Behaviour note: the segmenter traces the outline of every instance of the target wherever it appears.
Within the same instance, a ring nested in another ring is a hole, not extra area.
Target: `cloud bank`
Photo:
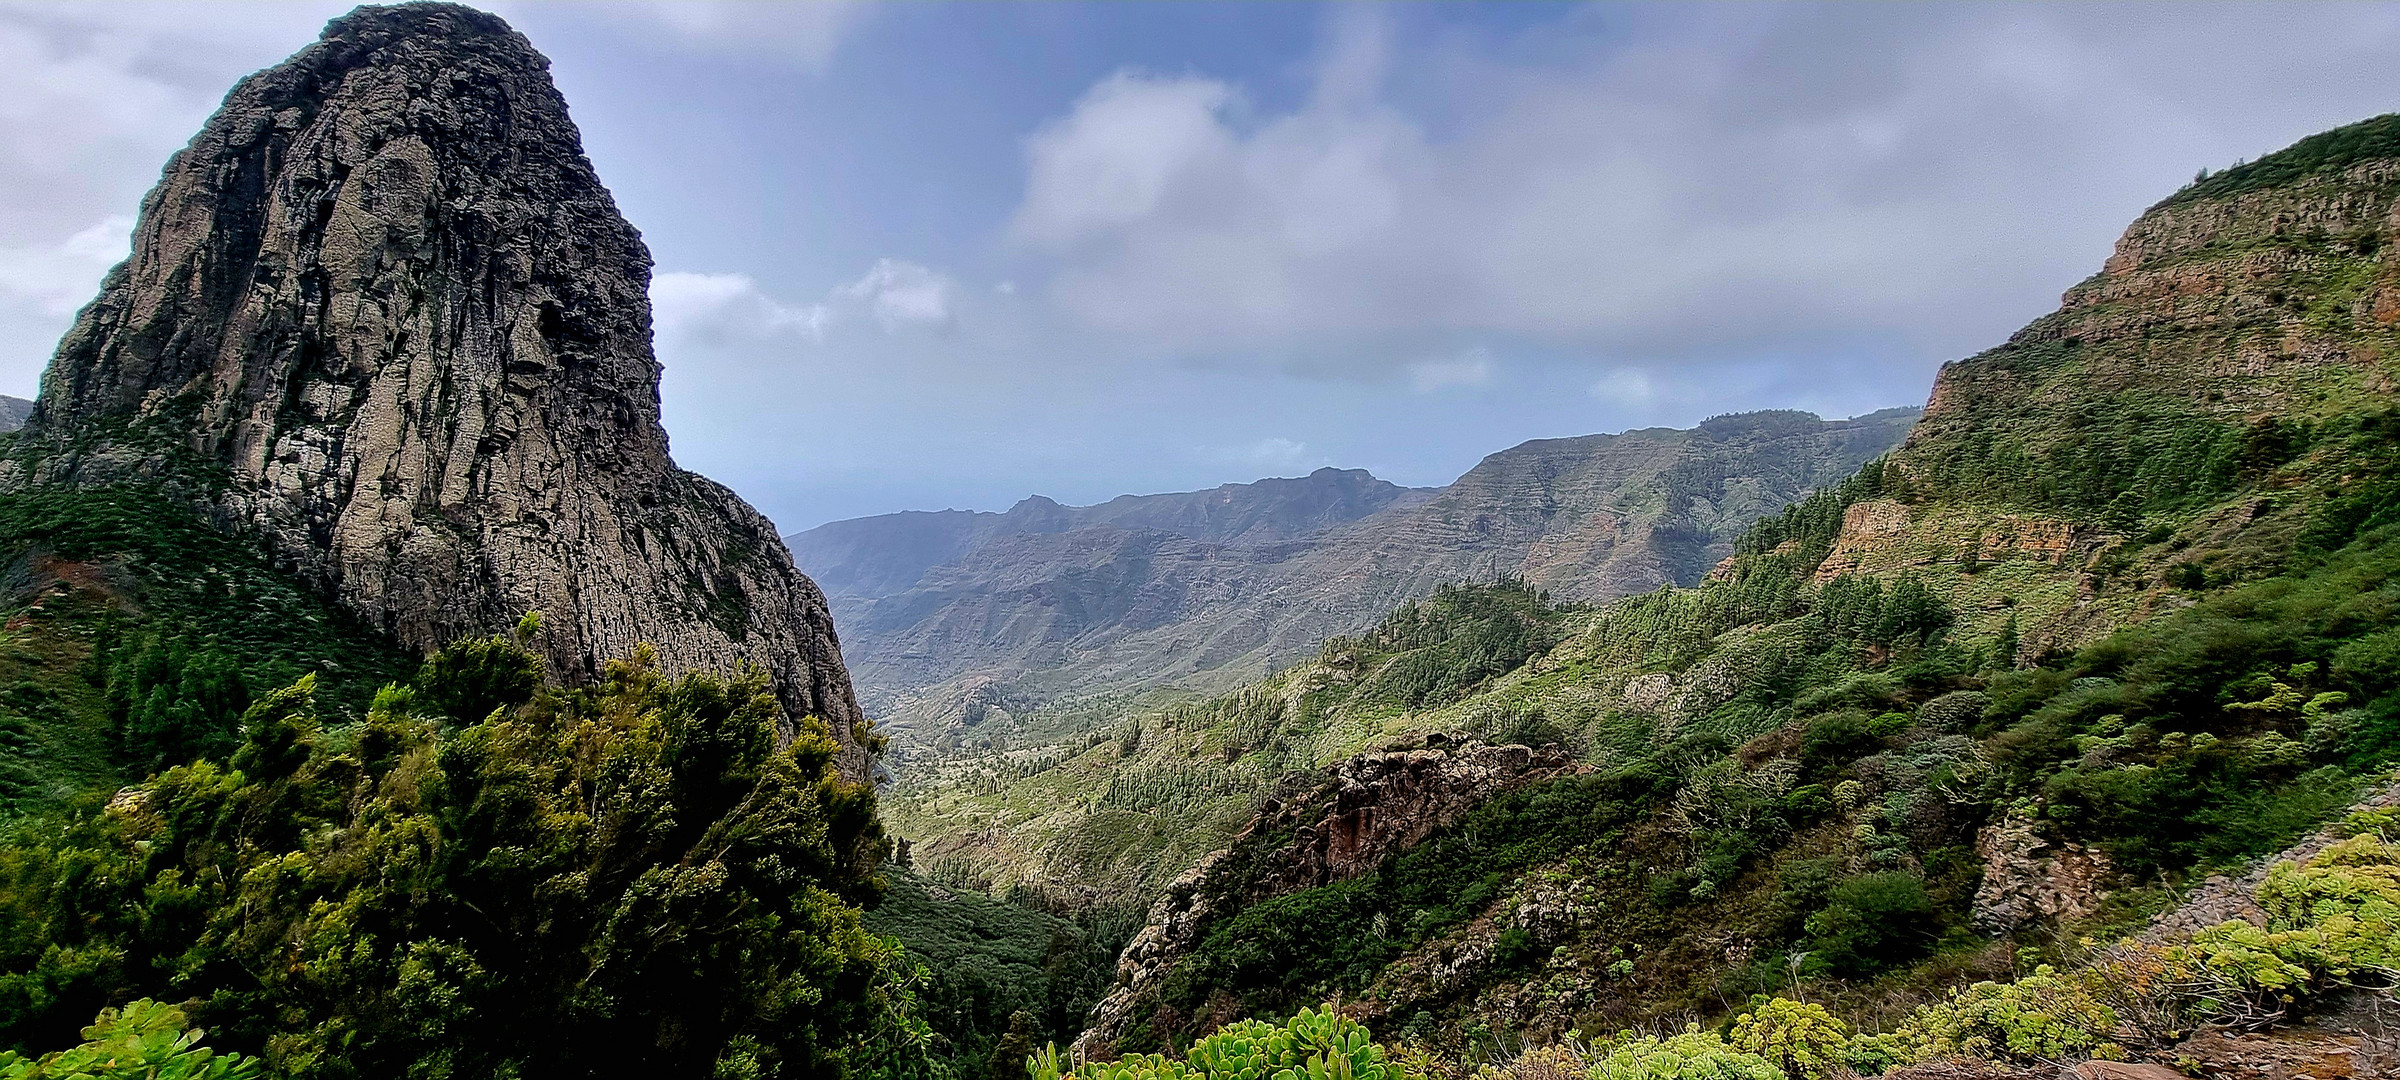
[[[2156,7],[1758,7],[1585,10],[1516,55],[1429,43],[1401,51],[1378,12],[1351,13],[1337,22],[1306,99],[1281,110],[1260,107],[1245,88],[1203,74],[1119,70],[1026,140],[1026,191],[1009,235],[1050,262],[1047,297],[1084,329],[1203,351],[1345,350],[1357,363],[1402,366],[1422,386],[1427,374],[1405,342],[1482,335],[1594,358],[1700,359],[1841,338],[1878,340],[1925,358],[1952,356],[1989,342],[2097,265],[2114,230],[2197,168],[2265,151],[2332,119],[2355,119],[2400,103],[2365,80],[2395,53],[2393,9],[2349,6],[2164,8]]]

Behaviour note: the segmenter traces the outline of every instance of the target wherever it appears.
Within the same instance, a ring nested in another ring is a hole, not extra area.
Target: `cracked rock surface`
[[[854,727],[862,720],[821,593],[793,567],[771,523],[725,488],[674,466],[662,424],[648,298],[651,256],[595,174],[541,54],[496,16],[446,4],[362,8],[329,24],[320,40],[283,63],[242,80],[143,201],[132,250],[58,347],[30,425],[51,450],[2,478],[11,484],[169,481],[227,527],[255,536],[286,566],[413,649],[508,627],[528,609],[545,615],[540,644],[556,674],[572,683],[648,641],[667,671],[765,668],[789,717],[823,716],[844,745],[843,768],[856,777],[869,767]]]

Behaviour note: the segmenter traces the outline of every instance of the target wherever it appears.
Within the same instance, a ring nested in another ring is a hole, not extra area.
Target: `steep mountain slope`
[[[0,484],[13,492],[141,487],[264,546],[278,564],[410,652],[509,626],[528,610],[544,614],[537,643],[558,677],[587,682],[603,660],[652,643],[669,672],[756,663],[770,673],[789,720],[816,713],[833,726],[853,776],[867,769],[858,711],[821,594],[792,566],[769,523],[726,489],[674,467],[659,419],[659,366],[651,350],[647,251],[593,172],[541,55],[496,17],[454,5],[363,8],[330,24],[321,40],[284,63],[243,80],[143,202],[132,251],[63,340]]]
[[[1881,1029],[1962,982],[2095,959],[2076,943],[2137,928],[2185,884],[2274,851],[2384,787],[2400,751],[2400,350],[2400,116],[2315,138],[2177,194],[2134,223],[2105,268],[2006,345],[1945,367],[1920,425],[1892,456],[1760,523],[1703,582],[1573,611],[1542,608],[1518,586],[1453,592],[1238,694],[1131,717],[1109,737],[959,775],[904,799],[899,826],[928,857],[1045,879],[1162,896],[1084,1044],[1144,1046],[1185,1039],[1231,1018],[1339,997],[1381,1030],[1465,1052],[1731,1009],[1749,994],[1801,988],[1867,1029]],[[1558,746],[1590,771],[1538,780],[1321,875],[1312,851],[1356,833],[1351,810],[1381,803],[1392,757],[1450,749],[1459,734]],[[2170,1060],[2188,1025],[2139,1034]]]
[[[13,432],[22,428],[31,413],[34,403],[28,400],[0,395],[0,434]]]
[[[1351,470],[1173,496],[1130,497],[1079,510],[1031,499],[1004,515],[918,514],[835,523],[792,538],[803,568],[832,582],[853,669],[878,715],[889,717],[906,754],[958,738],[961,728],[1077,695],[1138,688],[1223,689],[1306,653],[1330,635],[1354,631],[1445,582],[1515,575],[1572,600],[1600,600],[1698,579],[1727,555],[1741,528],[1891,448],[1914,420],[1914,410],[1892,410],[1842,422],[1787,411],[1720,417],[1689,431],[1658,429],[1529,443],[1492,455],[1451,485],[1434,492],[1407,492]]]
[[[2042,552],[2076,581],[2074,600],[2023,619],[2028,650],[2072,646],[2172,599],[2170,583],[2221,583],[2270,576],[2349,535],[2387,497],[2388,415],[2394,403],[2393,359],[2400,346],[2400,268],[2387,247],[2400,227],[2400,119],[2385,117],[2314,137],[2270,158],[2214,175],[2154,207],[2128,229],[2100,273],[2068,290],[2059,311],[2036,321],[1998,348],[1944,367],[1920,424],[1890,462],[1883,497],[1848,508],[1826,571],[1892,570],[2008,551]]]

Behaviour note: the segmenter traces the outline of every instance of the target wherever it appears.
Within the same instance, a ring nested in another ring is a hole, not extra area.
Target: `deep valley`
[[[675,464],[662,416],[651,250],[600,178],[543,53],[499,16],[450,3],[359,7],[290,59],[242,80],[142,202],[130,249],[58,344],[35,401],[0,404],[0,1077],[371,1078],[657,1076],[1085,1080],[2127,1080],[2400,1076],[2400,341],[2400,113],[2362,120],[2159,194],[2095,272],[2004,342],[1945,364],[1915,405],[1835,419],[1783,408],[1501,448],[1443,488],[1404,488],[1351,468],[1073,507],[1032,495],[1006,511],[915,511],[839,521],[786,536],[735,492]]]

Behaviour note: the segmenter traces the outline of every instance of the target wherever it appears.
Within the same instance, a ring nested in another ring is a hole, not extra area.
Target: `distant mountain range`
[[[1352,469],[1070,508],[1037,495],[1004,512],[907,512],[831,523],[785,538],[801,568],[826,590],[843,637],[845,657],[870,712],[908,748],[933,746],[982,721],[1093,692],[1162,688],[1221,690],[1314,649],[1328,637],[1360,629],[1445,582],[1519,577],[1566,600],[1597,601],[1698,580],[1731,552],[1731,540],[1752,522],[1851,472],[1900,443],[1919,411],[1896,408],[1845,421],[1785,410],[1718,417],[1689,430],[1659,428],[1526,443],[1492,455],[1444,489],[1405,489]]]

